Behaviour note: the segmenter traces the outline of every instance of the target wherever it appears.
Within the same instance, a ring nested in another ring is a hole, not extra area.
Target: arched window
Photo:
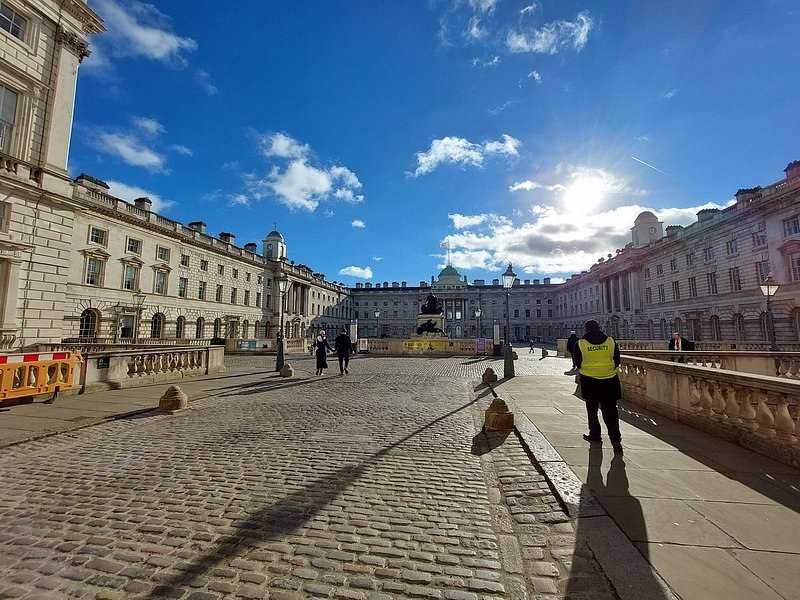
[[[796,308],[798,309],[794,309],[790,316],[792,329],[794,338],[796,341],[800,341],[800,308]]]
[[[674,323],[674,330],[672,331],[677,332],[683,334],[682,326],[682,322],[680,318],[675,318]]]
[[[720,319],[718,315],[712,315],[710,318],[711,333],[713,341],[721,341],[722,337],[721,332],[721,328]]]
[[[254,326],[254,337],[257,338],[260,336],[260,328],[261,326],[260,321],[255,321]]]
[[[660,338],[663,339],[667,339],[671,337],[671,332],[670,334],[667,330],[667,324],[666,319],[662,318],[660,321]]]
[[[734,333],[736,341],[746,341],[745,320],[742,314],[736,314],[733,319]]]
[[[249,324],[248,320],[244,320],[242,324],[242,337],[244,338],[248,338],[249,328]]]
[[[200,316],[196,321],[196,325],[195,338],[198,339],[202,339],[204,336],[204,319]]]
[[[80,316],[79,331],[79,337],[84,338],[93,338],[97,336],[97,332],[99,321],[97,310],[92,309],[85,309]]]
[[[164,327],[164,323],[165,319],[163,314],[159,313],[153,315],[151,322],[151,339],[159,339],[163,337]]]
[[[222,325],[221,319],[217,318],[214,322],[213,327],[213,336],[211,337],[218,338],[219,338],[221,333]]]
[[[186,320],[184,316],[179,316],[176,321],[176,331],[175,336],[177,339],[181,339],[185,337],[185,328]]]
[[[649,341],[654,339],[654,324],[651,318],[647,323],[647,333]]]

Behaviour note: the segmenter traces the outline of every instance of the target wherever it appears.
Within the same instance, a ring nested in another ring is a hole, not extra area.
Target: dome
[[[272,237],[276,237],[281,240],[283,240],[284,239],[282,235],[276,230],[274,230],[270,232],[267,237],[269,238]]]
[[[635,222],[644,221],[658,220],[655,214],[650,211],[644,211],[639,214],[635,220]]]
[[[460,278],[461,277],[459,273],[455,268],[450,265],[448,265],[440,272],[439,276],[440,280],[443,277],[452,277],[454,276]]]

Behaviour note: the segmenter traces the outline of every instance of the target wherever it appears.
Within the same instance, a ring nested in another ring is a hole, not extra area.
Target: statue
[[[429,292],[427,297],[421,308],[421,314],[441,314],[444,312],[438,301],[437,297],[432,293],[434,292]]]
[[[424,323],[417,328],[417,334],[421,335],[425,333],[443,333],[443,330],[437,327],[433,321],[429,319]]]

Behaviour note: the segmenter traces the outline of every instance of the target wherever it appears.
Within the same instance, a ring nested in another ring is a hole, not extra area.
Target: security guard
[[[584,440],[602,445],[601,427],[598,417],[598,408],[602,414],[608,435],[615,452],[622,453],[622,449],[617,401],[621,399],[621,386],[617,370],[620,364],[620,356],[619,349],[614,339],[602,332],[596,320],[590,320],[585,323],[585,334],[578,342],[573,353],[573,359],[579,371],[582,398],[586,403],[589,433],[582,436]]]

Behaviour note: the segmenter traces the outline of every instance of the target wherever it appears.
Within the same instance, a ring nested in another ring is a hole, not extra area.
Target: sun
[[[608,188],[608,183],[599,177],[588,175],[579,175],[574,180],[566,189],[564,193],[565,209],[570,212],[591,212],[605,199]]]

